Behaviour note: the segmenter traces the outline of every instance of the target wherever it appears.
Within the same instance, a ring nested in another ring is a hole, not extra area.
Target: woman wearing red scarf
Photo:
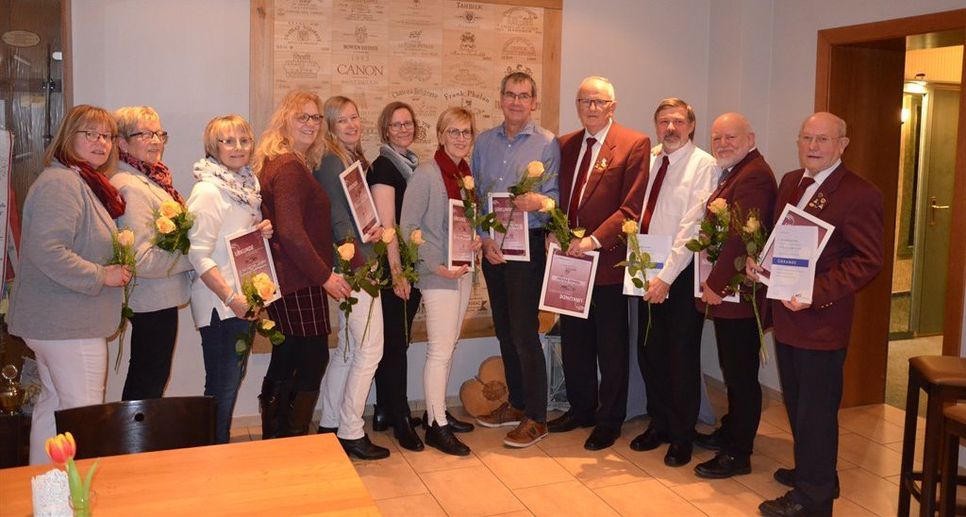
[[[178,324],[178,307],[188,303],[190,295],[190,280],[187,273],[193,268],[185,255],[161,249],[153,244],[155,221],[163,202],[176,202],[183,205],[185,201],[172,184],[171,172],[161,160],[169,136],[162,128],[157,112],[150,106],[119,108],[114,114],[119,133],[118,144],[119,158],[118,171],[111,178],[111,184],[117,188],[126,203],[125,213],[117,220],[118,227],[133,229],[135,237],[134,248],[136,259],[137,287],[130,292],[129,307],[135,312],[131,322],[130,361],[121,400],[137,400],[161,397],[169,377]]]
[[[33,412],[30,445],[30,463],[48,463],[44,440],[56,434],[54,415],[56,410],[103,403],[107,368],[107,337],[113,334],[119,326],[123,286],[131,280],[131,271],[120,265],[104,266],[112,256],[112,237],[118,230],[113,220],[124,213],[124,201],[103,174],[114,167],[117,155],[114,145],[117,129],[111,114],[98,107],[80,104],[67,113],[45,155],[46,168],[32,185],[23,207],[20,265],[12,291],[9,314],[9,333],[22,337],[35,354],[42,388]]]
[[[436,124],[439,147],[433,159],[419,165],[410,179],[403,203],[400,226],[404,234],[417,227],[422,230],[424,242],[419,248],[420,262],[417,269],[420,277],[415,286],[421,290],[426,315],[427,357],[424,372],[424,388],[427,406],[425,443],[448,454],[466,456],[471,450],[455,436],[454,431],[472,431],[472,425],[454,420],[446,410],[446,388],[453,355],[469,300],[472,283],[468,265],[451,270],[446,267],[449,238],[448,220],[449,200],[461,200],[460,182],[471,175],[466,159],[470,154],[475,134],[475,125],[472,113],[462,108],[450,107],[441,114]],[[480,247],[481,241],[473,235],[476,249]]]

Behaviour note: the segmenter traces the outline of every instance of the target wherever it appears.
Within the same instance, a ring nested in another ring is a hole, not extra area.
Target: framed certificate
[[[817,228],[817,245],[814,260],[818,259],[828,242],[835,228],[833,225],[790,204],[786,204],[782,212],[763,249],[759,263],[762,270],[759,276],[763,284],[770,285],[771,269],[774,258],[776,236],[781,226],[813,226]]]
[[[529,262],[530,256],[528,218],[528,213],[521,210],[514,211],[510,193],[492,193],[488,196],[489,212],[495,214],[496,218],[507,230],[506,235],[502,234],[491,228],[490,237],[498,243],[502,242],[501,252],[507,261],[520,261]],[[513,217],[510,221],[511,212]]]
[[[474,268],[476,252],[473,248],[473,240],[474,232],[465,214],[462,200],[449,199],[448,222],[447,268],[455,269],[465,265]]]
[[[773,233],[774,240],[772,257],[769,264],[770,280],[766,298],[787,301],[794,298],[803,303],[811,303],[814,286],[815,272],[815,261],[817,257],[818,227],[809,225],[779,225]]]
[[[358,160],[339,175],[340,182],[349,205],[360,239],[374,227],[381,224],[376,209],[372,195],[367,183],[365,174]]]
[[[650,254],[650,261],[655,266],[644,271],[645,277],[641,280],[649,280],[655,277],[662,269],[670,253],[671,245],[672,241],[670,236],[661,235],[639,234],[637,236],[638,242],[642,251]],[[636,287],[633,283],[632,279],[626,266],[624,271],[623,294],[631,296],[644,296],[645,289]],[[626,258],[630,259],[630,250],[628,247]]]
[[[275,296],[265,301],[266,305],[280,298],[280,288],[271,252],[267,239],[263,238],[259,230],[253,228],[232,233],[225,238],[233,275],[240,290],[244,279],[260,273],[266,273],[276,286]]]
[[[598,251],[588,251],[582,256],[570,256],[560,249],[558,243],[550,243],[540,298],[539,309],[564,315],[588,319],[599,256]]]

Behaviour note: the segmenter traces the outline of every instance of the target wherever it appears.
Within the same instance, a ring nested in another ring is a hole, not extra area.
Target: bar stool
[[[898,507],[898,516],[908,516],[910,509],[910,496],[915,496],[920,503],[920,515],[932,517],[936,510],[936,487],[939,477],[940,444],[942,437],[943,404],[966,399],[966,358],[951,356],[920,356],[909,359],[909,374],[901,465],[901,474]],[[920,390],[925,391],[928,396],[922,472],[913,472],[913,466]],[[921,481],[921,486],[916,486],[916,481]]]
[[[961,439],[966,439],[966,404],[961,403],[944,410],[943,428],[944,432],[942,474],[940,486],[940,517],[958,515],[956,503],[956,490],[957,482],[962,483],[963,479],[958,473],[958,459]]]

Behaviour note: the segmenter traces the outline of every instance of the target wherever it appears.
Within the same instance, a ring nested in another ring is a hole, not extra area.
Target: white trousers
[[[338,428],[337,437],[345,439],[358,439],[364,436],[363,412],[376,369],[382,357],[384,343],[382,305],[380,300],[360,291],[352,294],[359,299],[346,322],[344,314],[340,312],[340,325],[337,348],[332,352],[322,383],[323,406],[320,426]],[[345,338],[346,324],[349,332],[349,343]]]
[[[108,352],[106,338],[94,338],[59,340],[40,340],[26,338],[25,342],[35,353],[41,385],[41,391],[33,410],[30,438],[30,465],[51,463],[45,449],[46,440],[57,435],[54,412],[57,410],[104,403]]]
[[[468,305],[472,287],[472,273],[468,273],[459,279],[458,289],[429,289],[421,291],[425,310],[427,339],[427,353],[423,378],[428,421],[435,421],[441,426],[447,424],[445,413],[446,409],[446,388],[451,368],[453,355]]]

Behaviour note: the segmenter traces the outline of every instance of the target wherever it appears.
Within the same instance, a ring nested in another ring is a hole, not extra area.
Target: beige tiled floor
[[[528,449],[509,449],[501,444],[507,429],[478,429],[459,436],[474,450],[472,455],[462,458],[445,455],[431,448],[418,453],[401,450],[388,432],[368,432],[373,441],[392,450],[389,459],[372,462],[353,462],[379,509],[387,516],[488,515],[563,515],[703,516],[756,515],[759,502],[782,495],[788,489],[774,481],[771,474],[777,467],[792,467],[792,440],[783,405],[767,400],[749,475],[723,480],[703,480],[694,475],[693,466],[713,456],[710,452],[696,447],[692,463],[680,469],[663,465],[664,448],[644,453],[632,451],[628,443],[646,426],[646,419],[637,419],[624,425],[622,438],[608,450],[592,452],[581,447],[590,429],[554,435]],[[896,515],[903,412],[886,404],[845,409],[840,412],[839,469],[842,497],[835,502],[836,516]],[[233,429],[233,440],[260,439],[260,430],[256,428]],[[711,401],[721,415],[725,399],[721,393],[711,392]],[[458,407],[453,413],[466,417]]]

